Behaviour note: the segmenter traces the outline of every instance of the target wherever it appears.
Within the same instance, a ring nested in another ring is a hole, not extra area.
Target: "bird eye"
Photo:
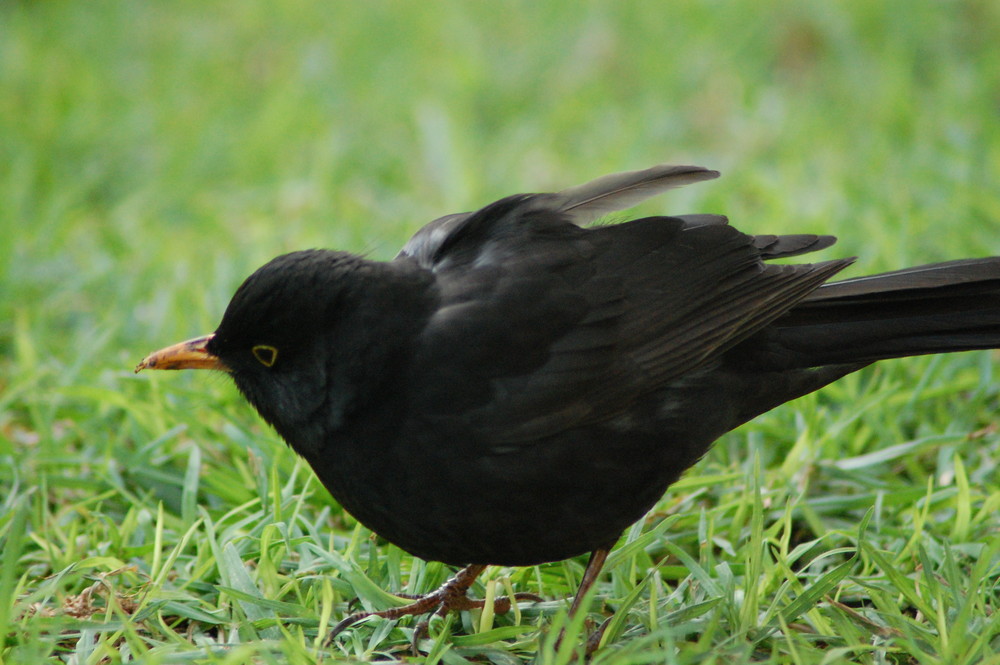
[[[252,348],[252,352],[256,359],[262,364],[267,367],[273,366],[277,359],[278,355],[278,351],[275,347],[267,345],[257,345]]]

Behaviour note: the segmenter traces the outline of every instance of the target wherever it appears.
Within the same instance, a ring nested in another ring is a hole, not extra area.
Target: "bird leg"
[[[468,590],[487,566],[475,564],[464,568],[435,591],[423,596],[401,596],[415,600],[410,604],[379,611],[368,611],[351,614],[338,623],[330,632],[328,640],[332,639],[345,629],[362,620],[372,616],[393,620],[410,615],[422,615],[435,611],[436,615],[444,617],[451,611],[460,611],[484,608],[485,600],[473,600],[467,596]],[[596,581],[609,554],[609,548],[601,548],[592,552],[567,617],[571,620],[581,608],[586,594]],[[494,600],[494,613],[505,614],[512,608],[512,602],[523,600],[542,602],[542,598],[534,593],[520,592],[510,597],[502,597]],[[417,623],[411,644],[415,654],[419,642],[427,633],[429,621],[424,620]],[[608,622],[606,622],[586,641],[586,655],[595,651]],[[562,633],[556,643],[556,649],[562,638]]]
[[[609,554],[609,549],[603,548],[592,551],[582,578],[576,595],[569,611],[569,618],[572,619],[580,608],[582,604],[584,597],[595,582]]]
[[[575,597],[568,613],[568,621],[572,619],[581,608],[586,594],[596,581],[609,554],[609,548],[602,548],[593,551],[589,559]],[[587,657],[596,650],[609,622],[605,621],[586,641],[585,654]],[[564,635],[565,629],[562,630],[555,644],[555,648],[558,649]]]
[[[332,639],[345,629],[357,622],[372,616],[393,620],[409,615],[423,615],[435,610],[437,615],[443,617],[451,611],[459,611],[484,608],[486,601],[470,599],[467,595],[468,590],[478,576],[487,566],[475,564],[464,568],[435,591],[423,596],[417,597],[409,604],[380,611],[360,612],[350,615],[342,620],[331,631],[327,639]],[[513,597],[502,597],[494,600],[494,613],[505,614],[511,609],[513,601],[526,600],[537,602],[544,600],[534,593],[515,593]],[[419,623],[415,629],[412,644],[415,652],[417,643],[426,635],[429,621],[425,620]]]

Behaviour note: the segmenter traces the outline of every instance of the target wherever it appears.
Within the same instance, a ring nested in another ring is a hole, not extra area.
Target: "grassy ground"
[[[0,663],[301,663],[405,658],[413,623],[364,622],[330,645],[324,635],[358,597],[365,608],[399,602],[385,593],[429,591],[450,573],[380,542],[345,514],[221,376],[131,374],[132,366],[150,349],[213,329],[234,287],[258,264],[284,250],[327,245],[389,258],[410,232],[440,213],[469,209],[511,192],[565,187],[608,172],[673,160],[720,168],[725,178],[644,205],[643,212],[724,212],[748,232],[834,232],[842,243],[825,255],[859,255],[853,274],[936,260],[1000,253],[1000,5],[994,2],[692,3],[493,3],[33,2],[0,3],[0,632]],[[994,353],[888,362],[758,419],[727,437],[624,540],[597,589],[588,622],[614,617],[595,663],[1000,663],[1000,378]],[[584,560],[524,569],[492,569],[477,593],[532,590],[549,600],[503,617],[465,615],[432,624],[427,663],[568,663],[586,627],[574,626],[559,652],[552,645]]]

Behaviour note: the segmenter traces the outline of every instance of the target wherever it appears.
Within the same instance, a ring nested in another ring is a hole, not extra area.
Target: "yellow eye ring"
[[[278,349],[269,345],[257,345],[252,348],[252,352],[256,359],[262,364],[267,367],[272,367],[276,362],[278,355]]]

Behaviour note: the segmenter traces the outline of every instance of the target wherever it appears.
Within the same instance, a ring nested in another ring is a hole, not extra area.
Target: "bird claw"
[[[606,630],[614,617],[609,617],[604,620],[598,628],[590,633],[585,643],[585,649],[584,654],[585,658],[589,658],[599,647],[602,639]]]
[[[467,592],[475,579],[486,566],[472,565],[462,570],[435,591],[423,596],[400,596],[415,600],[410,604],[379,611],[368,611],[351,614],[339,622],[330,632],[327,639],[328,643],[344,630],[358,622],[373,616],[393,620],[412,615],[424,615],[433,611],[438,616],[445,617],[450,611],[460,611],[484,608],[486,600],[475,600],[468,597]],[[520,601],[542,602],[542,598],[536,594],[525,592],[519,592],[510,597],[504,596],[493,601],[494,614],[505,614],[511,610],[513,602]],[[418,643],[428,635],[429,620],[423,619],[416,625],[410,647],[415,655],[419,655]]]

